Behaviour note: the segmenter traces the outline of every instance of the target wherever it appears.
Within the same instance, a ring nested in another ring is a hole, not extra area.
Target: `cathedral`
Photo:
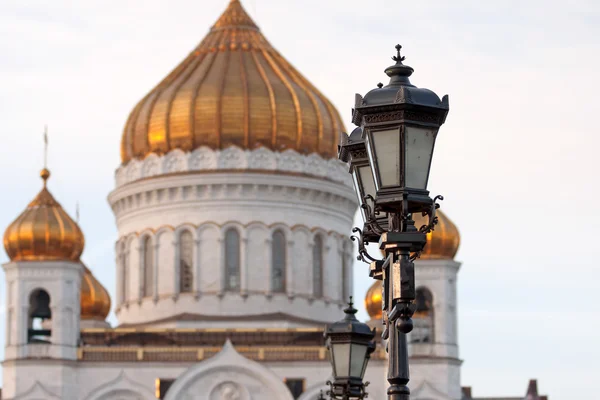
[[[6,337],[1,400],[316,400],[332,373],[323,339],[324,325],[340,319],[352,289],[354,250],[349,237],[358,202],[345,166],[337,158],[338,133],[345,130],[340,116],[330,101],[270,45],[238,0],[232,0],[206,36],[179,65],[133,107],[123,131],[114,189],[108,196],[118,230],[115,246],[116,296],[114,300],[80,258],[85,248],[84,232],[51,194],[52,176],[46,167],[41,172],[41,190],[6,230],[3,244],[10,261],[3,265],[6,283]],[[412,399],[451,400],[472,399],[470,388],[461,388],[457,322],[457,277],[460,265],[454,258],[460,243],[458,228],[441,212],[440,223],[418,263],[418,289],[414,331],[410,335]],[[386,399],[386,347],[379,345],[371,357],[366,375],[370,399]],[[381,327],[381,286],[377,281],[368,292],[365,302],[373,327]],[[113,307],[119,324],[112,328],[105,319]],[[542,400],[532,380],[527,399]]]

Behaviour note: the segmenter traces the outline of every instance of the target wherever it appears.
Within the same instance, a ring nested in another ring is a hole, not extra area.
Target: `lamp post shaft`
[[[387,257],[383,267],[383,285],[385,289],[383,305],[387,323],[384,334],[388,339],[388,381],[390,385],[387,392],[389,400],[410,400],[410,391],[407,385],[410,378],[409,369],[407,335],[412,329],[413,302],[415,298],[415,279],[414,264],[411,259],[411,250],[420,251],[426,240],[426,235],[418,233],[414,226],[414,221],[405,213],[400,212],[399,214],[390,214],[390,227],[400,232],[390,232],[382,236],[380,244],[385,250]],[[399,215],[405,215],[402,220]]]
[[[410,391],[407,386],[409,379],[408,351],[406,334],[393,327],[390,333],[388,345],[389,357],[388,381],[391,385],[387,390],[389,400],[409,400],[410,396]]]

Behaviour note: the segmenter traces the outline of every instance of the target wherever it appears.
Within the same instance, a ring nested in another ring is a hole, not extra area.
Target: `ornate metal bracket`
[[[428,215],[429,217],[428,224],[424,225],[419,228],[419,232],[427,234],[435,230],[435,225],[438,223],[439,219],[436,214],[436,210],[440,208],[440,206],[437,200],[443,201],[444,197],[440,195],[436,195],[432,201],[431,208],[427,211],[423,211],[423,216]],[[413,261],[420,257],[422,250],[411,254],[410,260]]]
[[[429,215],[429,219],[428,224],[420,227],[419,231],[426,234],[434,230],[435,226],[438,222],[438,218],[436,215],[436,210],[440,208],[440,206],[437,202],[437,200],[444,200],[443,196],[437,194],[433,200],[429,211],[424,211],[422,216]]]
[[[357,256],[357,260],[359,260],[369,264],[372,262],[377,260],[370,256],[367,251],[366,246],[369,242],[365,240],[362,230],[355,226],[352,230],[353,233],[358,233],[358,236],[354,235],[350,236],[351,240],[358,242],[358,251],[359,255]]]
[[[364,222],[372,231],[378,235],[380,235],[386,231],[386,229],[382,228],[377,221],[377,219],[379,212],[369,205],[369,200],[375,205],[375,199],[370,195],[366,195],[363,200],[362,208],[365,210],[365,214],[368,220]]]
[[[335,385],[332,381],[327,381],[326,384],[330,386],[330,390],[328,390],[326,394],[332,399],[337,400],[346,400],[357,399],[361,400],[368,397],[368,393],[366,391],[366,387],[371,383],[367,381],[363,384],[359,386],[353,386],[351,391],[350,385]],[[339,389],[334,391],[334,388]]]

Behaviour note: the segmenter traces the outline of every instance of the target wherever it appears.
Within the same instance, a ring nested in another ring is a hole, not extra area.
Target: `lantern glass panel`
[[[367,345],[363,344],[357,344],[353,343],[351,346],[352,349],[351,354],[350,372],[350,376],[355,377],[362,377],[363,368],[366,356],[367,349]]]
[[[401,159],[399,129],[390,129],[388,130],[372,131],[368,137],[373,140],[369,147],[375,151],[373,155],[369,150],[370,161],[373,171],[373,175],[377,177],[379,185],[376,187],[380,189],[383,187],[396,187],[400,186],[401,178]]]
[[[334,373],[336,377],[345,377],[349,376],[350,352],[351,347],[350,343],[332,343],[332,349],[334,364]]]
[[[373,209],[374,205],[373,200],[369,200],[365,201],[363,196],[370,195],[375,199],[376,193],[375,186],[372,171],[369,165],[365,164],[355,168],[356,173],[355,182],[358,178],[360,182],[359,188],[360,186],[361,191],[358,195],[360,204],[366,203],[368,205]],[[367,222],[367,218],[365,210],[361,206],[361,213],[363,218],[363,222]]]
[[[420,189],[426,189],[435,140],[435,130],[426,128],[419,128],[407,126],[405,128],[406,140],[405,153],[406,167],[406,187]]]
[[[364,359],[364,362],[362,368],[361,375],[361,379],[365,377],[364,376],[367,366],[368,362],[370,357],[368,356],[367,355]]]

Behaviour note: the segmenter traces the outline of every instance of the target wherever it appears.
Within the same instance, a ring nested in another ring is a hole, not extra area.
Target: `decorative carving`
[[[217,159],[215,151],[206,147],[202,147],[197,149],[192,153],[191,152],[189,169],[192,170],[217,169]]]
[[[259,148],[250,152],[248,156],[248,165],[254,168],[259,169],[271,170],[276,168],[276,158],[274,153],[270,150],[264,147]]]
[[[401,86],[397,93],[395,101],[395,103],[413,103],[412,95],[411,94],[410,90],[405,87],[406,86]]]
[[[278,162],[278,169],[285,171],[298,172],[303,172],[304,166],[303,160],[303,156],[292,150],[288,150],[282,153],[281,152]]]
[[[397,111],[395,112],[391,112],[365,115],[364,117],[365,123],[374,123],[391,121],[398,120],[402,119],[404,115],[404,111]]]
[[[164,171],[167,173],[172,173],[181,172],[186,169],[186,158],[183,152],[179,150],[174,150],[166,155],[164,158]]]
[[[218,164],[219,168],[226,169],[245,169],[247,166],[247,162],[246,155],[244,151],[237,147],[229,147],[221,152]]]
[[[285,172],[302,173],[332,180],[350,186],[352,183],[343,163],[336,159],[324,159],[315,153],[307,156],[300,154],[293,150],[287,150],[283,153],[275,152],[263,147],[252,150],[243,150],[234,146],[221,150],[215,150],[204,147],[195,150],[191,153],[185,153],[178,149],[172,151],[164,155],[151,154],[145,160],[132,160],[125,165],[118,168],[115,173],[116,186],[118,187],[143,178],[163,174],[191,171],[228,169],[253,170],[277,170]]]
[[[237,384],[232,382],[224,382],[216,387],[211,394],[211,400],[244,400],[247,396],[243,396],[242,392]]]
[[[440,116],[439,116],[435,114],[421,113],[417,113],[409,111],[405,111],[404,119],[422,122],[426,122],[430,123],[441,124]]]
[[[143,177],[153,176],[161,173],[160,168],[160,163],[159,158],[156,154],[152,154],[146,158],[143,162],[143,166],[142,171]]]

